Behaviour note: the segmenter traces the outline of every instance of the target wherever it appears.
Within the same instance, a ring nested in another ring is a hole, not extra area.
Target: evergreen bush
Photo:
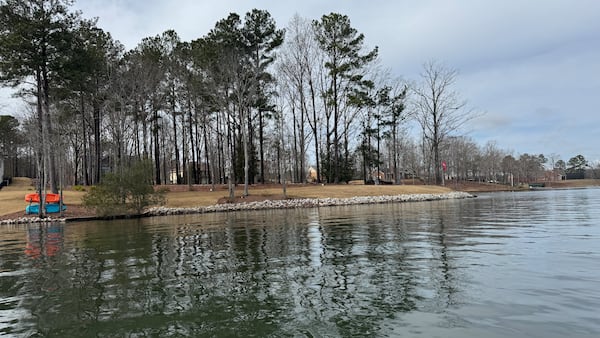
[[[125,168],[119,173],[109,173],[104,176],[101,184],[91,188],[89,192],[84,196],[83,201],[84,206],[95,209],[97,215],[102,216],[141,214],[146,207],[153,205],[161,205],[165,203],[165,191],[155,191],[152,184],[152,163],[148,160],[135,162],[130,168]]]

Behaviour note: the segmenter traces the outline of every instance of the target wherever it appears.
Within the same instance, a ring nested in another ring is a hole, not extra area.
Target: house
[[[314,183],[312,182],[317,182],[317,173],[316,169],[314,169],[311,165],[308,169],[307,178],[306,178],[308,183],[309,182]]]
[[[370,176],[371,177],[367,179],[368,184],[394,184],[394,175],[392,172],[380,170],[375,170],[371,172]]]

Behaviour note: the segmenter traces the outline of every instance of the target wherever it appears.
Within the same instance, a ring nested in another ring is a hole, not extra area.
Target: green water
[[[214,214],[121,221],[3,227],[0,234],[0,335],[46,337],[352,337],[592,337],[600,335],[600,194],[598,189],[488,194],[475,199],[432,202]]]

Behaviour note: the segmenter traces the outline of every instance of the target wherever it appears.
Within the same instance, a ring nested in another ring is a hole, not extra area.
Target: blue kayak
[[[46,204],[46,205],[45,209],[46,213],[59,213],[60,211],[60,204],[56,204],[52,203],[50,204]],[[38,214],[39,212],[39,204],[32,204],[27,206],[25,210],[26,214]],[[64,204],[62,207],[62,211],[65,211],[67,208]]]

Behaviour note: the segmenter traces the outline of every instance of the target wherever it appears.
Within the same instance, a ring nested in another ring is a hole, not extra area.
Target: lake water
[[[156,218],[124,221],[8,226],[0,229],[0,335],[46,337],[118,337],[165,336],[346,337],[350,336],[413,337],[600,337],[600,189],[580,189],[488,194],[474,199],[432,202],[229,213]]]

